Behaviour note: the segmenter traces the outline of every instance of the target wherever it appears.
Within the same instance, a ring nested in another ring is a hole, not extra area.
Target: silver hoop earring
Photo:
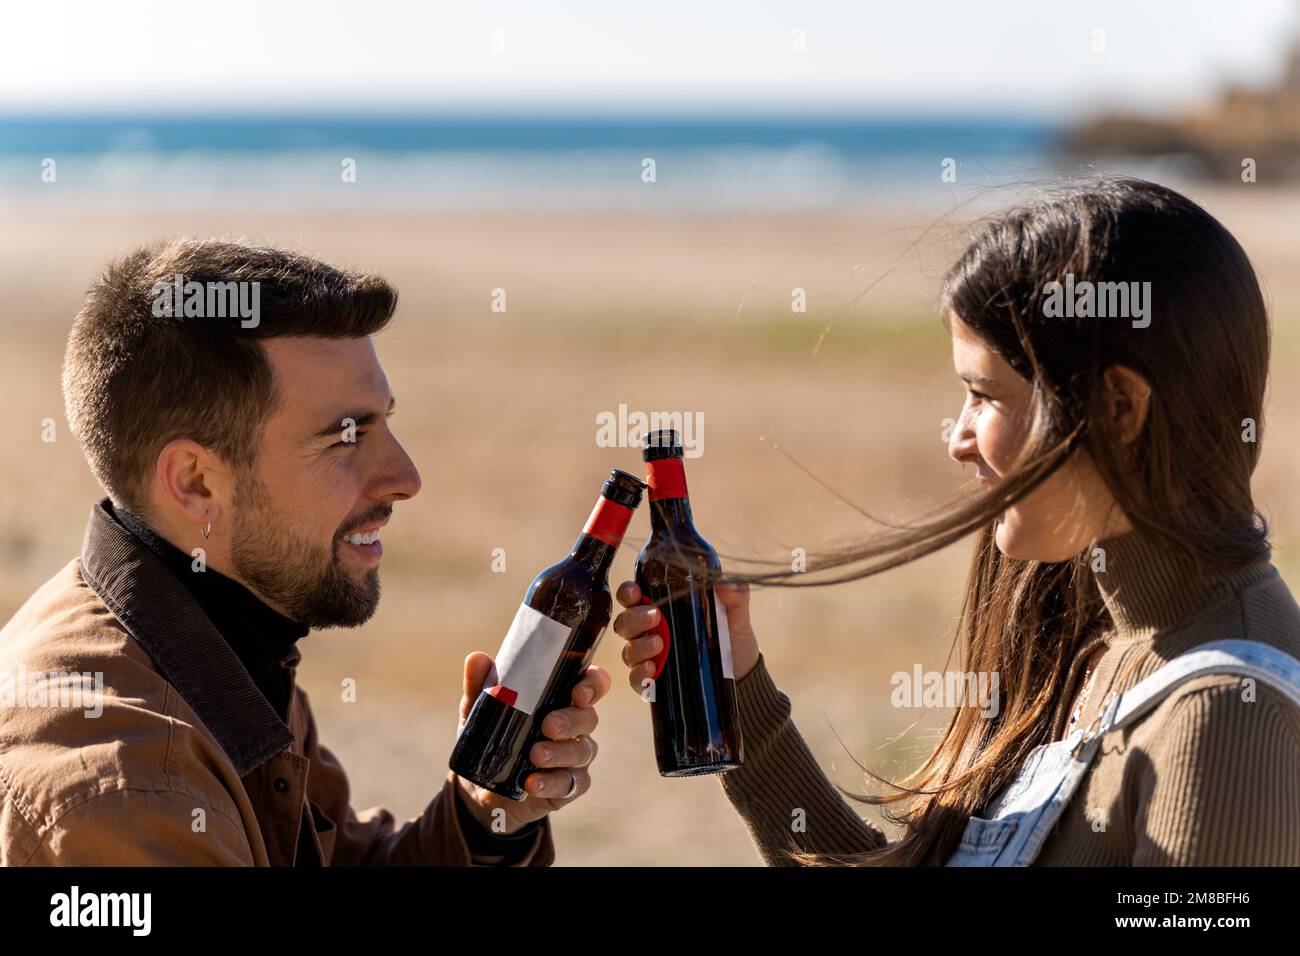
[[[209,537],[211,529],[211,521],[209,520],[206,525],[201,531],[201,535],[205,540]]]

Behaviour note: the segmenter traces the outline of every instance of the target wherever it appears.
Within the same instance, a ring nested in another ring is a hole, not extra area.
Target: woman
[[[941,303],[957,373],[969,390],[947,449],[956,462],[973,464],[985,494],[927,522],[824,557],[803,575],[747,575],[717,591],[728,617],[745,745],[745,765],[722,776],[722,786],[769,864],[845,862],[872,865],[1185,865],[1300,864],[1300,610],[1270,561],[1267,526],[1251,501],[1250,478],[1258,460],[1270,342],[1265,304],[1247,256],[1223,226],[1189,199],[1151,182],[1105,180],[1014,211],[985,226],[946,277]],[[974,530],[977,535],[958,632],[964,670],[999,675],[998,707],[959,706],[928,761],[889,793],[857,800],[904,804],[902,837],[892,841],[856,814],[822,773],[790,719],[790,704],[768,675],[749,616],[748,582],[823,585],[873,574],[943,547]],[[658,614],[628,581],[617,590],[625,610],[616,621],[633,690],[640,690],[661,644],[651,632]]]

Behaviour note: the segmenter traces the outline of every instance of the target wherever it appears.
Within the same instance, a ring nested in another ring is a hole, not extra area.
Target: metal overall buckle
[[[1119,704],[1120,692],[1116,689],[1106,697],[1097,715],[1085,729],[1079,740],[1071,751],[1071,757],[1077,760],[1083,747],[1110,730]]]

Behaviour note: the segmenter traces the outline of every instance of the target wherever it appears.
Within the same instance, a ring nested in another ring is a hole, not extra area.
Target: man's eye
[[[363,432],[357,432],[354,439],[351,440],[343,439],[332,444],[329,448],[336,448],[354,445],[358,443],[365,433]]]

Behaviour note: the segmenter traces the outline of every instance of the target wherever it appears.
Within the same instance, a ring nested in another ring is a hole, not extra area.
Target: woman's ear
[[[1127,366],[1113,365],[1105,370],[1103,378],[1107,413],[1112,431],[1117,434],[1125,445],[1132,444],[1141,433],[1147,419],[1151,402],[1152,388],[1144,376]]]

